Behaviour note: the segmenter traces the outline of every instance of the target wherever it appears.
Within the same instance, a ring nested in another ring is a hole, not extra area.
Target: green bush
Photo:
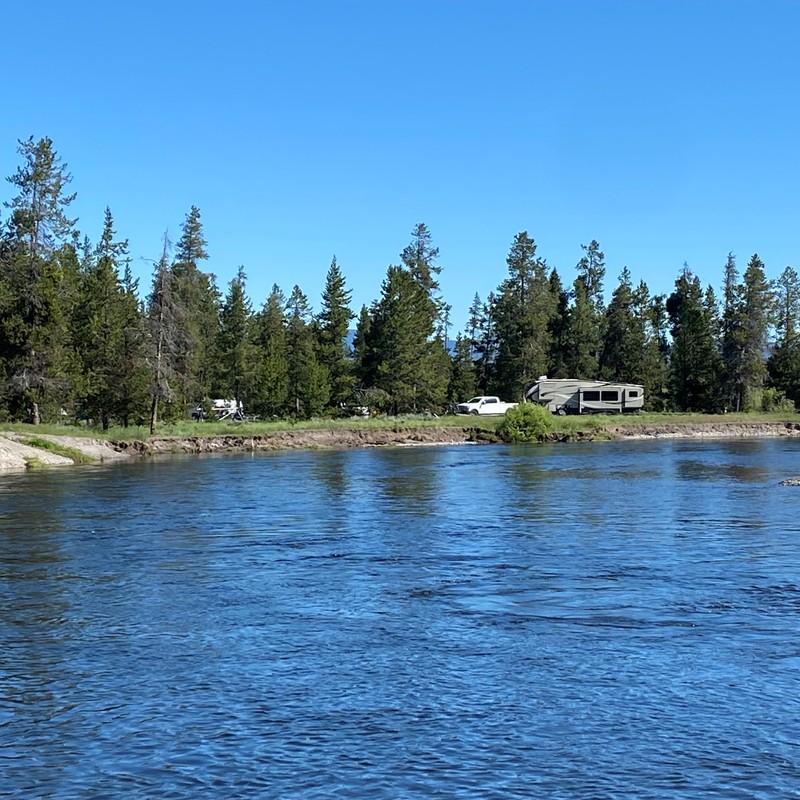
[[[774,412],[793,412],[796,410],[794,401],[787,398],[783,392],[775,388],[765,388],[761,393],[759,410],[767,413]]]
[[[506,442],[534,442],[544,440],[549,432],[554,429],[554,420],[552,415],[546,407],[533,403],[522,403],[513,408],[509,409],[497,430],[498,435]]]

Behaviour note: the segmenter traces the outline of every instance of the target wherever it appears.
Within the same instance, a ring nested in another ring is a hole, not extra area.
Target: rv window
[[[619,395],[618,391],[604,390],[606,391],[602,391],[601,396],[602,401],[617,402],[619,401]]]
[[[581,398],[585,401],[600,401],[600,391],[589,390],[591,391],[584,391]]]
[[[630,390],[628,393],[628,397],[633,398],[635,398],[639,396],[639,394],[637,390]]]

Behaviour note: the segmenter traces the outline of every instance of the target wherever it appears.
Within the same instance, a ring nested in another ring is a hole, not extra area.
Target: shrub
[[[783,392],[775,388],[766,388],[761,392],[760,403],[760,410],[764,412],[793,412],[796,410],[794,401],[787,398]]]
[[[497,430],[498,435],[506,442],[529,442],[542,441],[554,427],[554,420],[552,415],[546,407],[533,403],[522,403],[508,410],[503,420]]]
[[[37,437],[20,437],[20,441],[26,445],[44,450],[70,459],[76,464],[91,464],[95,462],[95,459],[80,450],[49,439],[44,439]],[[34,462],[40,460],[33,458]]]

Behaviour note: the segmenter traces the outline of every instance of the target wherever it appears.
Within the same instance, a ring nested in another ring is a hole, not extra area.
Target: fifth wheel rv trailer
[[[623,383],[568,379],[550,379],[542,377],[536,381],[527,385],[524,391],[524,400],[544,405],[552,412],[560,415],[569,414],[607,413],[626,413],[639,411],[643,407],[644,397],[643,386]]]

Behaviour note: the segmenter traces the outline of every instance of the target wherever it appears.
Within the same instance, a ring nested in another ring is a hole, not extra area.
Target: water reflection
[[[434,515],[438,510],[439,492],[439,484],[444,478],[445,463],[437,456],[441,454],[441,448],[411,448],[405,449],[394,448],[374,452],[375,468],[369,484],[387,503],[387,508],[400,514]]]

